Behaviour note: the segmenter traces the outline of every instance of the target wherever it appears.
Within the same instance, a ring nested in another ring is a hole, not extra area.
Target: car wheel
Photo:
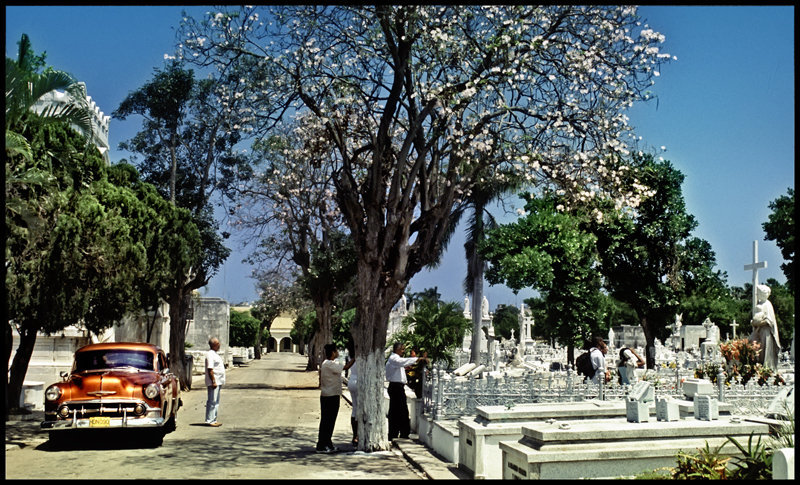
[[[163,444],[163,440],[165,433],[163,429],[154,429],[152,433],[149,437],[148,444],[152,447],[158,447]]]
[[[65,432],[61,431],[62,432],[54,431],[49,431],[49,444],[54,447],[58,447],[62,446],[65,442]]]
[[[177,412],[175,412],[164,425],[164,432],[166,433],[170,433],[176,430],[177,414]]]

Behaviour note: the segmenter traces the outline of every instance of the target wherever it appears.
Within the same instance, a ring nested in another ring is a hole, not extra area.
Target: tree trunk
[[[641,320],[641,326],[646,340],[645,353],[646,369],[654,369],[656,364],[655,359],[655,332],[650,327],[648,318],[644,316]]]
[[[14,331],[10,322],[7,322],[6,330],[5,331],[6,339],[4,347],[5,358],[4,359],[7,364],[7,376],[10,375],[10,368],[11,364],[10,360],[13,347],[13,333]],[[9,403],[8,399],[5,403],[5,418],[6,422],[8,418]],[[6,399],[9,397],[8,386],[6,389]]]
[[[317,328],[313,340],[313,345],[309,345],[308,359],[306,371],[312,371],[317,370],[324,359],[324,346],[332,342],[332,332],[331,319],[332,307],[331,294],[326,292],[316,299],[315,304],[315,310],[317,322]]]
[[[316,337],[316,334],[312,334],[312,335],[308,343],[308,355],[306,371],[311,371],[315,370],[314,363],[316,359],[314,351],[314,345]]]
[[[158,307],[154,307],[154,312],[152,320],[148,319],[145,312],[145,318],[147,322],[146,329],[146,342],[149,343],[152,336],[152,333],[154,328],[155,322],[158,317]]]
[[[8,416],[9,410],[18,408],[23,385],[35,344],[39,325],[32,324],[32,322],[23,322],[20,334],[20,342],[13,360],[10,370],[6,396],[6,419]]]
[[[254,359],[259,360],[261,359],[261,347],[260,343],[262,339],[263,331],[263,323],[259,323],[257,327],[255,339],[254,344]]]
[[[170,336],[169,340],[170,354],[169,368],[180,379],[181,390],[186,391],[191,390],[191,383],[192,377],[189,373],[185,365],[185,341],[187,326],[187,313],[191,299],[191,293],[182,288],[170,295],[169,303],[170,325]]]
[[[364,270],[367,265],[359,264],[358,287],[360,297],[357,308],[357,317],[352,328],[354,340],[358,378],[357,382],[359,397],[356,417],[359,434],[358,449],[367,452],[389,450],[391,446],[388,437],[387,409],[384,398],[386,335],[389,315],[393,306],[401,297],[406,285],[391,280],[386,286],[380,284],[381,273],[371,274]]]

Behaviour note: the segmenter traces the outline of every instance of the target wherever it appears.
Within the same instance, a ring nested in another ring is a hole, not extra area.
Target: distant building
[[[297,347],[292,341],[290,333],[293,327],[296,316],[288,313],[283,313],[274,319],[270,328],[270,336],[267,341],[267,347],[269,352],[298,352]]]
[[[97,147],[101,154],[107,165],[110,164],[109,153],[109,131],[110,117],[105,115],[91,98],[87,94],[86,103],[90,108],[92,127],[92,133],[87,133],[80,127],[76,125],[72,125],[73,128],[88,138]],[[53,91],[42,96],[32,108],[35,112],[40,113],[52,105],[66,105],[72,103],[72,95],[65,92]],[[84,83],[78,82],[83,88],[83,92],[86,93],[86,87]]]

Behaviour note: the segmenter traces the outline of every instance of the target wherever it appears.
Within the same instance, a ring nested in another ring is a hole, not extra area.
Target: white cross
[[[767,268],[767,261],[758,262],[758,251],[757,240],[753,242],[753,263],[744,266],[744,271],[753,271],[752,288],[752,308],[754,314],[757,303],[758,269]]]
[[[734,319],[732,324],[731,325],[733,333],[733,338],[735,341],[736,337],[736,327],[739,326]]]

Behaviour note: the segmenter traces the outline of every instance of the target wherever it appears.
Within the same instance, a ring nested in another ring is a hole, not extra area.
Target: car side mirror
[[[62,380],[66,380],[69,375],[70,374],[66,371],[60,371],[60,373],[59,374],[62,379]]]

